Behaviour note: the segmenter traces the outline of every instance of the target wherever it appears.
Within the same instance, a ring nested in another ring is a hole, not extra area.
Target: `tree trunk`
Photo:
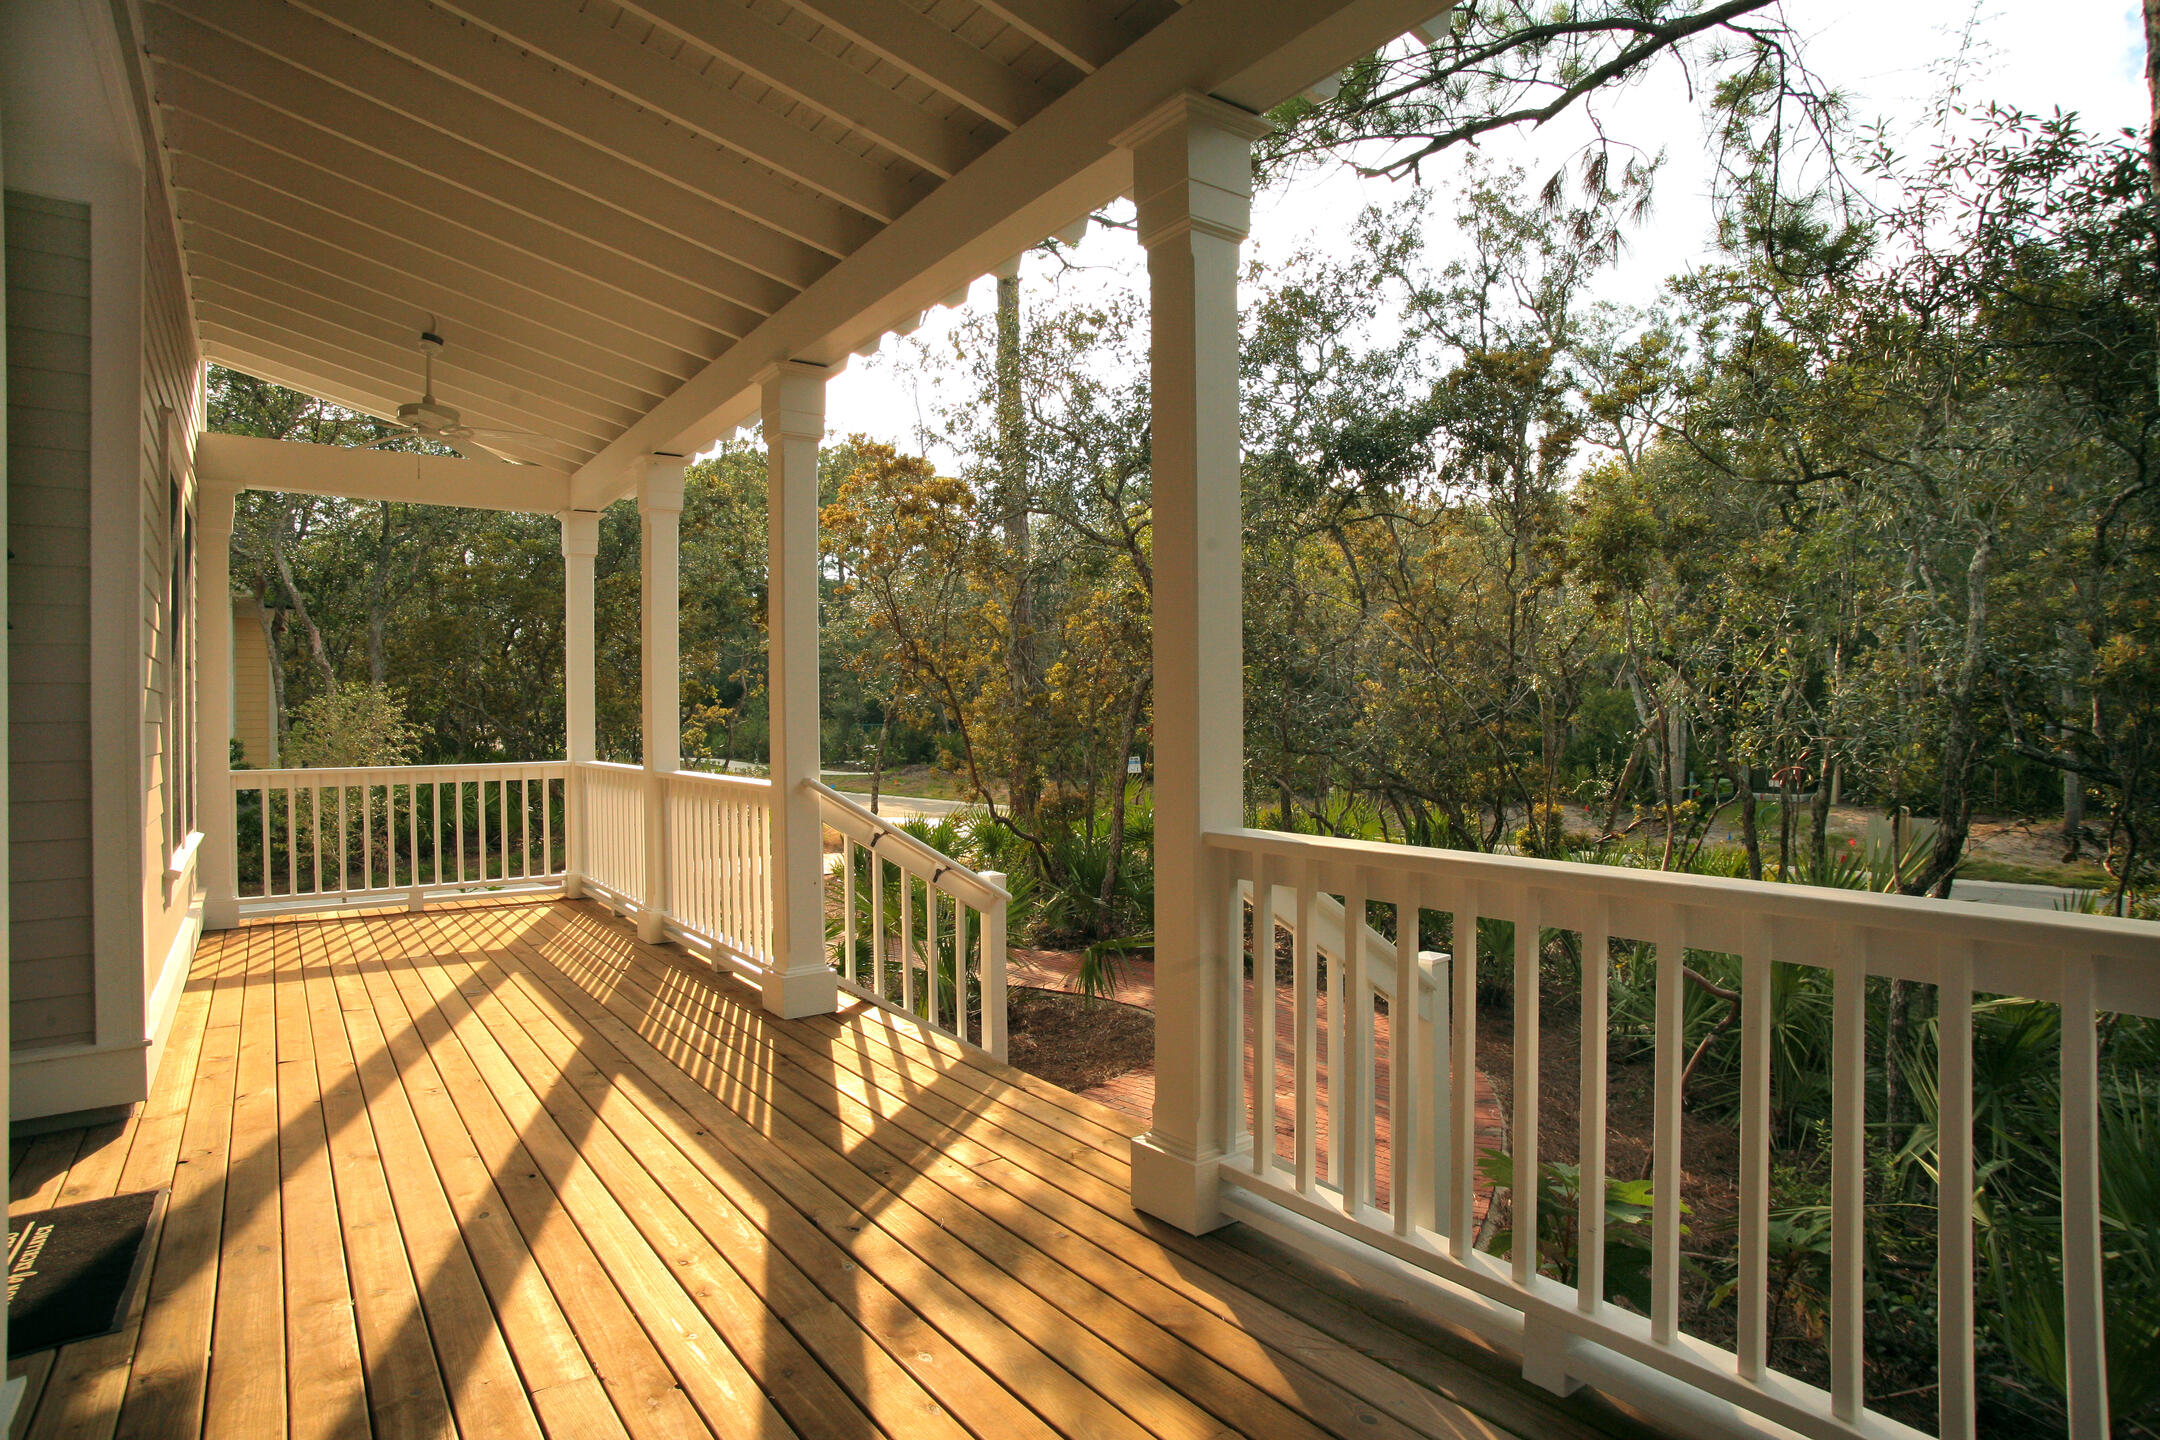
[[[891,705],[881,706],[881,722],[874,751],[869,806],[871,814],[878,814],[887,739],[891,720]]]
[[[305,598],[296,582],[285,547],[290,518],[290,502],[281,496],[276,503],[276,514],[273,523],[266,527],[275,569],[288,601],[289,611],[306,635],[310,656],[320,672],[326,693],[334,694],[337,687],[335,673],[322,636],[310,615]]]
[[[1726,770],[1736,784],[1736,797],[1740,803],[1743,842],[1749,879],[1760,881],[1764,877],[1759,830],[1754,803],[1752,767],[1728,752]]]
[[[1105,870],[1097,901],[1104,932],[1108,931],[1111,903],[1120,871],[1125,839],[1124,829],[1129,785],[1126,774],[1126,758],[1130,753],[1151,682],[1151,676],[1143,675],[1136,683],[1122,722],[1114,778]]]
[[[1988,591],[1993,552],[1993,537],[1983,535],[1978,542],[1968,566],[1965,637],[1959,671],[1949,701],[1939,792],[1938,826],[1934,847],[1919,877],[1905,888],[1905,893],[1947,895],[1970,827],[1972,803],[1970,784],[1977,739],[1975,708],[1987,647]]]
[[[1828,872],[1828,823],[1833,796],[1833,763],[1831,757],[1831,745],[1828,737],[1822,737],[1818,742],[1821,759],[1816,778],[1816,786],[1810,806],[1810,857],[1813,883],[1822,884]]]
[[[1022,823],[1033,823],[1043,787],[1032,725],[1041,688],[1035,635],[1034,592],[1029,530],[1030,501],[1022,385],[1020,288],[1017,265],[1013,274],[997,277],[995,405],[999,478],[996,501],[1010,575],[1008,634],[1004,659],[1017,733],[1009,782],[1011,809]]]

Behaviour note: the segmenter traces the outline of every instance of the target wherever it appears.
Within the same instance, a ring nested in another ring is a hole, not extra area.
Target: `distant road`
[[[969,807],[968,802],[951,800],[880,794],[877,810],[881,817],[893,819],[942,819]],[[869,793],[833,787],[866,809],[870,802]]]

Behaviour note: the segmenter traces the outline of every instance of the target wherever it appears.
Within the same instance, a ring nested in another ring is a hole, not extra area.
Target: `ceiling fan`
[[[545,437],[526,432],[473,427],[464,424],[459,409],[436,400],[432,392],[432,366],[434,358],[443,351],[445,341],[431,329],[421,332],[418,343],[423,355],[423,396],[418,400],[401,404],[398,409],[399,430],[358,448],[377,448],[403,440],[416,438],[437,444],[463,455],[469,450],[477,450],[496,460],[523,465],[537,464],[502,452],[497,446],[504,443],[529,442],[546,443]]]

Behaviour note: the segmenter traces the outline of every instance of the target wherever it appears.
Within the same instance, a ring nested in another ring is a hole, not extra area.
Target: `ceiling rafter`
[[[956,173],[988,146],[966,128],[931,113],[811,43],[724,0],[622,0],[628,12],[719,57],[775,89],[848,125],[904,159],[944,179]]]
[[[221,364],[396,424],[396,406],[409,397],[382,388],[376,377],[262,340],[252,334],[205,322],[200,329],[207,357]],[[535,460],[554,470],[575,465],[575,457],[557,452],[572,447],[543,448],[527,442],[491,441],[485,449]]]
[[[606,287],[612,293],[691,321],[709,316],[721,296],[705,286],[654,265],[637,263],[577,232],[554,227],[363,147],[348,145],[326,132],[310,131],[295,145],[289,136],[260,129],[240,130],[198,108],[166,112],[172,150],[248,175],[280,191],[322,204],[340,186],[349,201],[355,188],[366,191],[368,206],[429,215],[537,259],[555,262]]]
[[[759,312],[685,286],[681,301],[704,300],[686,309],[658,303],[542,251],[528,251],[434,211],[378,190],[356,193],[352,181],[317,170],[175,113],[170,128],[175,137],[175,182],[259,212],[267,206],[248,198],[261,190],[334,215],[363,217],[355,223],[399,237],[424,237],[421,248],[483,266],[506,279],[551,293],[599,318],[622,322],[656,335],[736,334],[758,322]]]
[[[374,252],[365,253],[330,243],[321,237],[234,208],[192,192],[180,192],[184,244],[205,243],[213,236],[227,237],[311,271],[351,280],[411,307],[416,320],[432,315],[453,328],[461,315],[472,314],[494,326],[514,325],[544,348],[559,347],[567,356],[588,357],[604,369],[625,361],[641,374],[667,377],[659,389],[670,391],[695,360],[692,353],[645,340],[625,347],[623,333],[529,292],[501,286],[485,275],[457,265],[405,267]]]
[[[327,337],[317,325],[298,330],[259,307],[234,308],[207,296],[198,296],[200,322],[260,344],[318,357],[321,364],[338,366],[354,374],[372,376],[395,405],[421,398],[423,392],[422,359],[417,346],[395,347],[350,344],[342,337]],[[590,453],[606,442],[607,434],[570,421],[568,411],[558,408],[531,408],[530,399],[488,384],[449,362],[448,348],[434,367],[433,390],[438,400],[460,410],[463,422],[482,428],[523,431],[570,451]]]
[[[490,33],[418,0],[293,0],[320,18],[529,120],[548,127],[622,164],[728,210],[759,228],[838,259],[876,233],[874,221],[819,194],[790,183],[654,114],[602,93],[551,65],[534,61]],[[787,281],[795,272],[794,262],[763,258],[766,251],[730,232],[711,237],[745,263]]]
[[[1056,92],[1033,82],[910,7],[887,0],[788,0],[795,8],[928,85],[1011,131],[1055,100]]]
[[[457,373],[476,393],[517,405],[539,404],[576,420],[581,433],[609,434],[634,420],[639,412],[632,407],[611,405],[549,376],[537,376],[499,362],[486,346],[468,334],[437,358],[438,373]],[[327,314],[318,305],[302,304],[307,296],[267,294],[263,285],[231,285],[204,274],[197,277],[196,291],[201,301],[236,315],[256,316],[295,332],[320,331],[329,343],[348,352],[381,356],[394,353],[412,356],[415,367],[420,363],[416,332],[363,321],[365,328],[356,328],[346,317]]]
[[[438,284],[471,299],[528,314],[564,334],[580,337],[629,357],[716,355],[734,336],[669,317],[670,324],[643,330],[564,299],[557,288],[542,288],[502,274],[469,258],[457,257],[387,233],[307,203],[277,198],[274,192],[222,174],[215,189],[180,187],[182,218],[231,230],[235,219],[244,219],[252,227],[278,225],[278,236],[296,236],[291,243],[322,259],[339,255],[393,270],[417,282]]]
[[[1138,34],[1088,0],[974,0],[983,9],[1014,27],[1086,75],[1118,55]]]
[[[242,0],[185,0],[197,13],[185,13],[158,0],[149,10],[154,46],[161,60],[257,103],[410,165],[420,156],[445,179],[547,222],[555,219],[633,256],[649,253],[698,275],[712,268],[696,251],[794,289],[830,265],[814,251],[746,224],[735,212],[675,187],[655,189],[603,152],[411,64],[314,17],[280,4],[274,21],[247,28]],[[763,264],[728,251],[765,253]]]
[[[414,317],[410,306],[297,267],[286,267],[288,274],[267,274],[269,255],[251,251],[255,269],[208,250],[195,249],[187,256],[190,271],[198,283],[258,297],[319,316],[324,322],[353,332],[386,336],[412,336],[428,316]],[[560,348],[544,352],[484,327],[468,314],[454,327],[466,347],[485,351],[505,374],[535,381],[544,376],[566,393],[582,398],[581,407],[597,413],[621,408],[641,413],[660,398],[660,393],[566,361]]]
[[[438,0],[442,6],[560,66],[878,220],[888,222],[905,212],[923,193],[923,185],[858,156],[611,27],[590,14],[519,0]]]

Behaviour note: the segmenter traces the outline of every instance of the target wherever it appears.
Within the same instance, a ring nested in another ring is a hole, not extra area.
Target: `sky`
[[[1991,101],[2032,111],[2076,110],[2091,130],[2111,131],[2144,124],[2143,38],[2136,0],[1842,0],[1785,0],[1785,18],[1798,33],[1807,63],[1825,83],[1847,95],[1855,120],[1881,119],[1911,147],[1925,143],[1924,117],[1962,53],[1962,91],[1969,103]],[[1699,108],[1677,67],[1667,63],[1646,81],[1598,104],[1608,136],[1663,158],[1652,214],[1629,238],[1628,251],[1598,287],[1600,297],[1632,306],[1652,301],[1666,278],[1708,257],[1712,233],[1711,166]],[[994,281],[977,280],[964,307],[932,311],[913,337],[888,337],[875,357],[855,360],[828,387],[827,420],[833,435],[861,434],[917,450],[923,413],[959,380],[949,336],[964,319],[994,306]],[[1329,252],[1344,245],[1353,219],[1365,205],[1398,203],[1410,192],[1407,184],[1363,179],[1339,165],[1264,192],[1255,199],[1247,256],[1268,264],[1309,248]],[[1023,305],[1144,284],[1144,258],[1132,233],[1096,227],[1064,264],[1034,252],[1023,263]],[[1481,147],[1489,161],[1522,165],[1535,185],[1578,153],[1589,132],[1584,119],[1565,117],[1542,130],[1490,136]],[[1444,214],[1453,203],[1445,188],[1462,164],[1453,151],[1426,169],[1432,204]],[[931,459],[948,468],[956,460],[931,448]]]

